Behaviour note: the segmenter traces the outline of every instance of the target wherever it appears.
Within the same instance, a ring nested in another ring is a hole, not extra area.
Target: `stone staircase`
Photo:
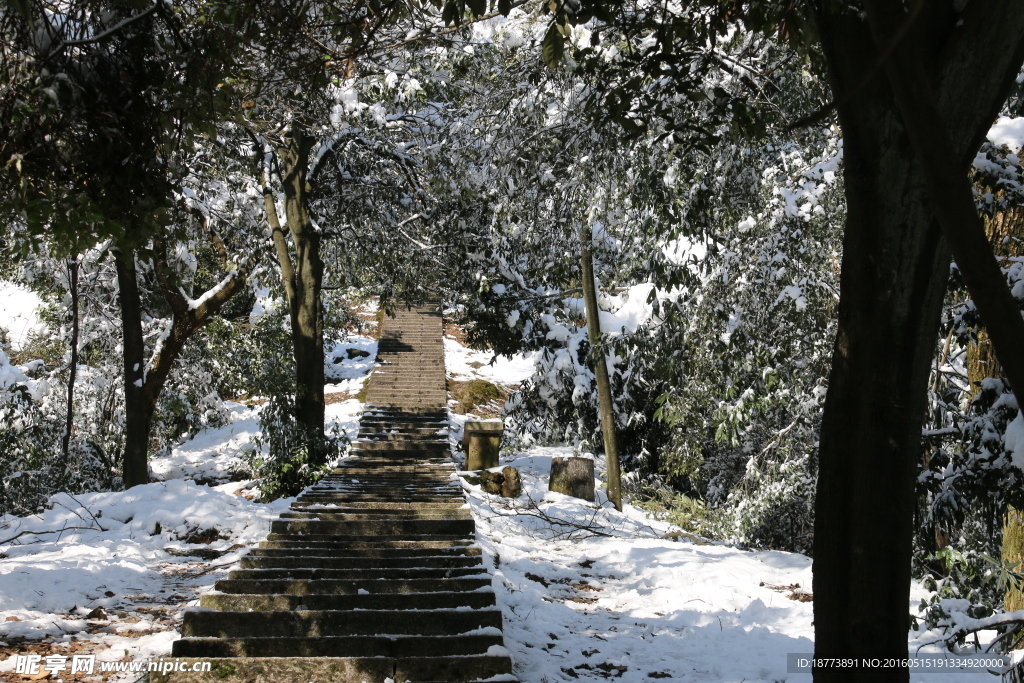
[[[515,681],[502,635],[502,617],[474,539],[475,527],[449,457],[441,317],[433,308],[404,309],[382,323],[377,366],[369,381],[368,402],[351,455],[326,478],[304,491],[273,525],[267,540],[243,557],[239,566],[200,600],[201,609],[185,612],[181,639],[173,644],[173,656],[212,661],[214,675],[186,672],[156,675],[151,680],[195,681],[221,679],[299,683],[360,683],[497,680]]]

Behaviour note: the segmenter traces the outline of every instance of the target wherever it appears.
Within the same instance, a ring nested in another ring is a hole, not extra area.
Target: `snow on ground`
[[[101,661],[118,661],[125,656],[146,657],[166,654],[177,633],[181,610],[214,584],[245,551],[269,532],[270,523],[293,499],[282,499],[269,504],[254,503],[232,493],[240,489],[239,483],[211,488],[180,479],[134,487],[127,491],[71,495],[57,494],[50,499],[51,508],[34,517],[0,517],[0,639],[48,639],[53,647],[97,655]],[[8,670],[14,663],[7,657],[0,659],[0,671]]]
[[[41,299],[33,292],[21,285],[0,280],[0,327],[6,331],[11,347],[15,350],[19,350],[30,337],[45,331],[45,327],[38,317],[37,310],[42,304]]]
[[[150,471],[153,478],[160,481],[176,479],[189,479],[202,482],[227,480],[232,472],[239,471],[242,467],[239,457],[242,450],[251,446],[251,441],[259,432],[259,405],[251,406],[227,401],[229,425],[205,429],[190,440],[174,448],[169,455],[150,459]]]
[[[336,342],[329,348],[325,350],[325,375],[329,386],[335,383],[354,380],[358,381],[357,391],[373,369],[377,352],[377,341],[370,337],[358,335],[352,335],[342,342]]]
[[[525,493],[515,501],[487,494],[463,480],[504,620],[504,637],[523,683],[672,680],[694,682],[810,681],[810,674],[787,674],[786,654],[812,652],[811,559],[794,553],[745,551],[691,537],[627,504],[621,513],[612,509],[599,489],[597,504],[546,491],[551,458],[573,454],[566,447],[539,447],[503,455],[503,463],[520,469]],[[255,483],[244,481],[209,487],[185,479],[228,479],[237,456],[258,430],[258,408],[233,403],[229,426],[206,430],[153,463],[153,471],[166,479],[127,491],[52,497],[52,508],[29,518],[0,518],[0,678],[13,675],[11,652],[96,654],[102,662],[165,656],[177,635],[182,611],[269,531],[269,522],[290,504],[291,498],[260,505],[239,495]],[[532,372],[532,362],[523,358],[487,367],[491,354],[470,351],[446,339],[446,354],[452,374],[515,385]],[[328,421],[353,436],[363,405],[351,398],[327,405]],[[912,674],[911,681],[991,681],[988,673]],[[938,635],[920,632],[911,639],[911,652]],[[914,606],[926,593],[916,585],[912,594]],[[452,415],[453,434],[466,416]],[[922,653],[940,653],[940,647],[931,644]],[[360,381],[357,372],[339,381]],[[599,487],[603,462],[596,460]]]
[[[1003,145],[1007,146],[1011,153],[1019,153],[1024,146],[1024,117],[1011,118],[1007,117],[1000,117],[987,134],[987,139],[995,145]]]
[[[462,480],[477,522],[478,541],[484,550],[486,564],[494,569],[493,585],[504,616],[504,637],[521,681],[535,683],[620,680],[624,683],[659,679],[692,682],[810,682],[811,674],[787,674],[787,654],[813,652],[811,559],[799,554],[769,551],[746,551],[714,543],[702,545],[684,536],[674,536],[672,526],[646,518],[645,512],[626,504],[622,513],[613,510],[600,491],[596,505],[546,490],[551,457],[573,455],[571,448],[538,448],[503,455],[501,466],[512,465],[521,471],[524,493],[516,502],[488,494]],[[911,681],[956,681],[960,683],[991,681],[991,675],[984,672],[948,674],[912,673]],[[911,640],[911,651],[937,637],[938,633],[920,633]],[[908,611],[914,612],[925,591],[915,585]],[[922,654],[941,654],[941,647],[933,645],[920,650]]]
[[[449,377],[461,381],[480,379],[507,387],[520,384],[534,373],[534,353],[513,356],[511,359],[503,356],[495,356],[492,352],[475,350],[464,346],[454,339],[446,336],[444,342],[446,371]]]
[[[221,483],[237,478],[244,468],[241,458],[245,450],[253,448],[252,440],[259,434],[259,415],[262,405],[248,405],[227,401],[229,425],[206,429],[173,449],[169,455],[152,458],[149,463],[153,480],[164,481],[178,479],[188,479],[203,483]],[[328,432],[335,428],[350,439],[355,439],[363,404],[352,398],[329,403],[325,410],[325,426]],[[354,394],[358,392],[367,377],[345,379],[337,384],[325,386],[325,394],[338,393]]]

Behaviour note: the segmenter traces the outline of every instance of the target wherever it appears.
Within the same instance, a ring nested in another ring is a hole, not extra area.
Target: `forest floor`
[[[552,457],[572,454],[570,448],[537,447],[504,452],[501,463],[521,470],[524,494],[516,501],[484,493],[479,487],[464,483],[505,623],[504,636],[523,683],[617,680],[627,682],[662,680],[703,682],[810,681],[810,674],[787,674],[787,653],[813,652],[811,558],[793,553],[744,550],[714,542],[703,544],[628,504],[620,514],[608,505],[599,491],[597,505],[547,491],[546,479]],[[14,672],[14,654],[64,655],[93,654],[103,662],[137,661],[168,654],[185,610],[269,531],[270,523],[292,499],[257,504],[255,482],[239,478],[238,456],[258,431],[258,401],[252,405],[231,404],[230,425],[204,431],[151,463],[155,482],[123,492],[54,496],[51,509],[37,516],[0,519],[0,680],[26,680]],[[376,345],[370,337],[354,337],[332,351],[327,421],[353,437],[362,408],[357,396],[373,364]],[[492,361],[489,353],[467,349],[451,334],[444,344],[450,385],[484,379],[505,391],[523,381],[533,369],[529,357]],[[912,674],[913,681],[992,681],[987,672],[950,675]],[[61,680],[136,680],[139,674],[67,674]],[[457,444],[466,415],[453,413],[451,435]],[[920,632],[911,641],[911,652],[938,635]],[[927,593],[915,585],[911,610]],[[938,645],[927,645],[921,652],[940,653]],[[367,356],[346,353],[349,347],[368,352]],[[478,413],[494,414],[493,404]]]

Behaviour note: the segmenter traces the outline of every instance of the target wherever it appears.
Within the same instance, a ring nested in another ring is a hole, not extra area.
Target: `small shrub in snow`
[[[301,490],[317,481],[327,473],[347,442],[347,438],[335,431],[323,436],[299,423],[295,417],[294,396],[291,392],[273,395],[260,413],[261,434],[254,439],[252,449],[244,452],[243,459],[260,483],[259,487],[263,501],[271,501],[279,498],[297,495]]]

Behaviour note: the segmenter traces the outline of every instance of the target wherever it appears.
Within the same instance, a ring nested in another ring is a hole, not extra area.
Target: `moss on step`
[[[457,403],[455,411],[464,414],[472,413],[476,415],[490,417],[500,415],[504,402],[509,394],[504,389],[488,381],[479,379],[474,379],[467,381],[448,380],[448,389],[451,396]]]

